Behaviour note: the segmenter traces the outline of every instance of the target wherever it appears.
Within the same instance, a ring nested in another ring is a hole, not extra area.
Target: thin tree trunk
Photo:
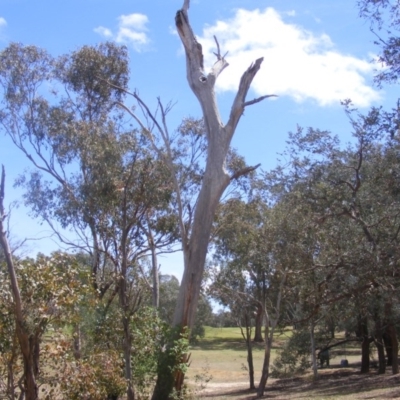
[[[7,375],[7,395],[8,393],[10,399],[15,399],[16,397],[15,391],[14,370],[14,365],[17,359],[17,352],[18,340],[16,334],[17,333],[14,333],[12,343],[11,354],[10,358],[7,363],[8,374]]]
[[[384,374],[386,370],[386,362],[385,358],[383,341],[382,328],[382,323],[381,319],[379,315],[376,315],[375,328],[375,343],[377,348],[378,356],[378,374]]]
[[[311,352],[311,361],[313,373],[313,377],[315,381],[318,377],[318,369],[316,353],[315,331],[315,325],[313,321],[312,321],[310,325],[310,332]]]
[[[11,288],[15,306],[14,307],[14,311],[16,335],[20,346],[23,359],[24,381],[24,389],[26,397],[26,400],[38,400],[38,388],[36,382],[35,369],[39,369],[35,366],[34,347],[37,343],[31,343],[31,335],[26,330],[25,326],[26,326],[23,314],[22,303],[18,282],[16,275],[15,268],[4,225],[4,221],[6,217],[4,209],[5,185],[5,170],[3,165],[2,170],[0,184],[0,244],[4,252],[10,280]]]
[[[262,333],[263,320],[264,316],[262,308],[262,306],[258,304],[255,319],[255,327],[254,342],[261,343],[265,340],[264,339]]]
[[[19,322],[17,322],[17,335],[21,348],[22,355],[23,359],[24,369],[24,389],[26,400],[38,400],[38,389],[36,381],[33,352],[31,346],[30,347],[29,335],[25,333]]]
[[[257,391],[257,397],[263,397],[267,383],[269,376],[269,369],[271,356],[271,352],[273,343],[274,333],[278,320],[271,320],[266,315],[265,330],[264,334],[265,338],[265,342],[264,357],[262,371],[259,385]]]
[[[399,355],[398,357],[399,349],[399,343],[397,339],[396,329],[392,322],[388,324],[387,330],[390,336],[391,341],[392,345],[392,371],[393,375],[397,375],[399,372]]]
[[[255,389],[254,374],[253,351],[252,353],[251,331],[251,323],[250,319],[248,315],[245,315],[245,325],[246,337],[247,357],[249,376],[249,389]]]
[[[396,329],[392,319],[392,304],[389,302],[385,304],[385,318],[387,325],[386,331],[390,339],[391,344],[392,372],[394,374],[399,374],[398,349],[398,342]]]
[[[155,243],[154,236],[152,232],[149,218],[147,215],[147,227],[145,231],[148,241],[149,248],[151,252],[151,261],[152,283],[152,303],[154,308],[157,309],[159,308],[159,270],[157,258],[157,248]]]
[[[392,366],[393,360],[392,347],[391,338],[389,334],[388,335],[387,326],[383,334],[383,339],[386,353],[387,361],[387,366]]]
[[[266,300],[265,291],[263,297],[263,302],[262,306],[265,322],[265,345],[264,358],[262,372],[260,381],[259,386],[257,392],[257,397],[262,397],[264,393],[267,382],[269,375],[269,370],[271,353],[275,329],[279,321],[280,317],[281,302],[283,294],[283,290],[286,280],[287,274],[287,270],[285,270],[282,275],[281,281],[280,282],[279,289],[275,306],[275,317],[271,318],[266,307]]]
[[[334,339],[335,337],[335,319],[333,317],[328,319],[328,329],[330,333],[331,339]]]
[[[131,349],[132,341],[130,329],[130,317],[129,302],[127,288],[127,264],[126,249],[124,239],[122,239],[122,256],[121,275],[119,281],[119,297],[122,314],[122,325],[124,338],[123,339],[124,368],[124,369],[127,386],[126,396],[127,394],[127,400],[135,400],[135,396],[132,379]]]
[[[152,268],[153,282],[152,293],[153,305],[157,310],[159,307],[159,270],[157,262],[157,255],[155,246],[154,245],[151,247],[152,261]]]
[[[132,368],[131,361],[132,351],[131,353],[132,340],[130,330],[129,319],[125,317],[123,318],[124,338],[123,346],[125,365],[125,378],[127,382],[127,400],[135,400],[135,396],[132,379]]]
[[[363,317],[359,319],[359,332],[362,339],[361,348],[362,352],[361,359],[361,373],[367,373],[369,372],[370,362],[370,341],[368,335],[368,329],[367,318]]]

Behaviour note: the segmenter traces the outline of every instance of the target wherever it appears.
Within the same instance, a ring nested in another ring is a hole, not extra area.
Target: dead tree
[[[180,332],[193,327],[203,276],[206,257],[214,216],[221,197],[230,182],[255,170],[259,166],[247,167],[230,175],[225,167],[226,159],[235,130],[246,107],[257,103],[273,95],[262,96],[251,100],[246,99],[250,86],[262,63],[264,58],[256,59],[243,74],[226,125],[221,120],[215,94],[215,86],[218,76],[229,64],[221,53],[219,44],[216,37],[216,62],[207,74],[204,68],[202,46],[197,40],[190,25],[188,16],[189,0],[185,0],[182,8],[177,13],[175,19],[177,29],[185,50],[186,56],[187,77],[189,85],[199,102],[202,110],[207,140],[207,153],[205,170],[190,227],[183,220],[183,207],[179,200],[179,185],[175,178],[175,188],[177,192],[180,223],[180,232],[184,257],[184,271],[174,317],[174,324]],[[173,387],[179,392],[183,383],[184,373],[177,371],[174,375],[166,373],[165,369],[174,370],[164,365],[164,370],[159,376],[152,400],[167,398],[165,393],[170,393]],[[157,124],[153,116],[138,96],[134,94],[136,99],[146,111],[163,137],[167,150],[167,154],[171,155],[166,134],[166,128],[163,111],[163,124]],[[172,158],[168,157],[167,163],[173,173],[174,169]],[[138,117],[134,116],[139,123]]]

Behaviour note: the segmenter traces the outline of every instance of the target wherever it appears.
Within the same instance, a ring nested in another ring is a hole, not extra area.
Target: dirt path
[[[375,370],[368,374],[361,374],[355,369],[347,368],[349,369],[328,369],[320,372],[319,379],[315,383],[310,375],[288,379],[284,379],[270,380],[267,386],[267,390],[265,394],[262,398],[272,400],[286,400],[297,399],[301,400],[314,399],[335,399],[348,400],[355,399],[362,400],[400,399],[400,375],[393,375],[389,372],[383,375],[378,375]],[[247,389],[249,382],[234,382],[214,383],[211,381],[207,385],[199,394],[201,399],[207,399],[220,400],[224,399],[233,400],[250,400],[256,398],[255,392]]]

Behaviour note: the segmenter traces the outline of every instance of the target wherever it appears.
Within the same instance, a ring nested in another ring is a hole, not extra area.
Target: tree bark
[[[24,381],[24,388],[26,400],[38,400],[38,388],[36,382],[36,376],[35,372],[38,372],[38,358],[39,354],[37,352],[35,358],[35,351],[37,344],[34,336],[27,331],[23,313],[22,303],[18,281],[16,275],[15,268],[4,225],[4,221],[6,217],[4,208],[5,186],[5,170],[3,165],[0,184],[0,244],[4,252],[5,257],[11,284],[11,289],[15,305],[14,310],[14,315],[16,323],[16,333],[20,347],[23,359]]]
[[[378,374],[384,374],[386,370],[386,362],[385,358],[383,340],[382,327],[382,323],[381,319],[379,315],[376,316],[375,327],[375,343],[377,348],[378,356]]]
[[[246,336],[247,358],[249,374],[249,389],[255,389],[254,376],[254,369],[253,356],[251,338],[251,323],[250,319],[248,315],[245,315],[245,324]]]
[[[398,342],[396,328],[393,322],[392,314],[393,316],[392,307],[392,303],[388,302],[385,305],[385,309],[386,333],[390,339],[391,347],[392,374],[399,374],[398,349]]]
[[[387,361],[387,366],[392,366],[393,360],[392,348],[391,337],[388,332],[386,327],[384,332],[383,335],[383,339],[386,353]]]
[[[187,328],[191,329],[194,324],[196,310],[200,292],[211,229],[215,213],[221,197],[231,180],[246,174],[255,169],[255,167],[236,172],[233,176],[229,176],[225,168],[225,162],[233,135],[246,106],[258,102],[270,96],[264,96],[246,103],[246,96],[253,80],[261,65],[263,58],[258,59],[247,70],[241,78],[238,91],[234,99],[228,122],[225,127],[221,120],[216,100],[214,88],[218,75],[229,65],[221,53],[217,42],[217,60],[208,74],[204,69],[202,47],[197,40],[190,25],[188,16],[189,0],[184,0],[182,9],[178,10],[175,19],[176,27],[184,47],[186,56],[187,77],[189,85],[201,105],[207,137],[207,154],[206,165],[201,187],[197,201],[190,233],[186,229],[184,222],[182,209],[180,209],[180,225],[183,251],[184,255],[184,271],[179,292],[174,318],[174,324],[178,329],[176,339]],[[159,375],[152,400],[168,398],[169,394],[162,393],[161,387],[168,387],[167,382],[161,383]],[[175,376],[175,389],[179,393],[182,387],[184,374],[178,371]],[[172,378],[163,373],[163,381]],[[181,188],[177,187],[178,193]]]
[[[315,325],[313,321],[312,321],[310,325],[310,333],[311,353],[311,361],[313,373],[313,377],[315,381],[318,377],[318,369],[316,353],[315,331]]]
[[[259,398],[263,396],[266,388],[267,382],[269,375],[269,370],[271,354],[272,347],[275,328],[277,324],[277,320],[270,323],[269,317],[266,317],[265,330],[264,334],[265,336],[265,342],[264,357],[262,371],[259,385],[257,391],[257,397]]]
[[[332,317],[328,319],[328,321],[327,326],[330,333],[331,339],[334,339],[335,337],[335,321],[334,317]]]
[[[127,259],[126,236],[125,233],[121,240],[121,250],[122,254],[121,263],[121,273],[118,284],[119,296],[119,301],[122,313],[122,325],[124,337],[123,340],[124,369],[127,386],[126,396],[127,394],[127,400],[135,400],[135,394],[132,379],[131,347],[132,343],[132,339],[130,329],[130,316],[131,316],[128,297],[127,276],[128,263]]]
[[[264,340],[262,333],[263,319],[264,315],[263,313],[262,306],[261,305],[257,305],[257,310],[255,318],[255,327],[254,342],[258,343],[262,343]]]
[[[367,318],[365,317],[360,317],[359,320],[359,333],[362,339],[361,348],[362,353],[361,358],[361,373],[367,373],[369,372],[370,362],[370,340],[368,336],[368,331]]]
[[[125,366],[125,378],[127,382],[127,400],[135,400],[135,394],[132,381],[132,369],[131,358],[132,352],[131,350],[132,342],[129,323],[129,319],[125,317],[123,319],[124,339],[123,346]]]
[[[396,329],[393,323],[389,323],[388,329],[391,339],[391,344],[392,344],[391,348],[392,352],[391,351],[392,359],[392,373],[394,374],[398,374],[399,372],[398,351],[398,341],[396,331]]]

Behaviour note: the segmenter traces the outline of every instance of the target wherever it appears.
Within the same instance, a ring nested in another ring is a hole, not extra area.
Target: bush
[[[126,389],[126,383],[123,374],[123,360],[114,352],[108,352],[94,355],[85,360],[79,361],[67,362],[64,373],[61,377],[61,391],[65,399],[72,400],[93,400],[116,399],[124,393]]]
[[[289,377],[298,374],[304,373],[310,366],[309,358],[310,356],[310,343],[309,332],[305,330],[295,331],[290,339],[286,343],[283,349],[278,354],[278,356],[274,362],[271,371],[271,377],[276,378]]]

